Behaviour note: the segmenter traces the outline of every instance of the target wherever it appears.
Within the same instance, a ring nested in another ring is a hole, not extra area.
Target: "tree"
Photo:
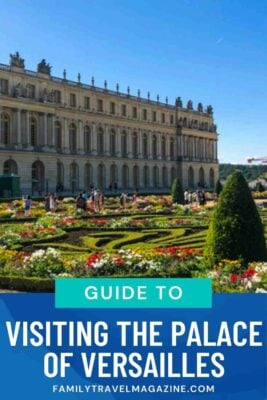
[[[259,180],[256,185],[256,191],[259,192],[264,192],[265,190],[265,189],[261,182]]]
[[[220,180],[217,180],[215,187],[215,190],[214,190],[217,195],[218,198],[223,188],[222,184],[221,184]]]
[[[182,185],[179,179],[177,178],[175,178],[172,185],[172,191],[171,189],[172,199],[173,203],[182,204],[184,204],[184,194]]]
[[[206,260],[210,266],[217,264],[221,259],[240,259],[247,263],[251,261],[258,261],[266,259],[266,246],[263,226],[257,209],[245,179],[240,171],[236,170],[228,179],[221,193],[218,204],[214,212],[212,220],[209,227],[205,249],[204,253]]]

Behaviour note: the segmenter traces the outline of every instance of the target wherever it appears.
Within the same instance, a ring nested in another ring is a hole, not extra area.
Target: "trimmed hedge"
[[[27,277],[9,276],[0,276],[0,288],[5,289],[26,292],[54,292],[55,288],[54,280],[46,278]]]

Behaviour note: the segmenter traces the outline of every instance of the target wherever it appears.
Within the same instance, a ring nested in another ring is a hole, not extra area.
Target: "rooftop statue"
[[[11,53],[10,56],[10,66],[22,68],[25,68],[24,59],[23,59],[20,57],[19,52],[16,52],[16,53],[12,55]]]
[[[176,101],[176,105],[177,107],[181,107],[182,108],[183,106],[182,102],[181,97],[177,97]]]
[[[198,103],[198,112],[203,112],[203,107],[202,103]]]
[[[206,111],[208,115],[213,115],[213,107],[210,105],[208,105]]]
[[[187,109],[192,110],[193,110],[193,104],[191,100],[190,99],[187,103]]]
[[[45,59],[42,59],[40,63],[38,64],[37,68],[37,72],[46,74],[50,75],[51,71],[51,67],[52,68],[49,63],[46,63]]]

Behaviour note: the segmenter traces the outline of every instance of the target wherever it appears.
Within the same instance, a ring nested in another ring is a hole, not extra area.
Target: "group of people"
[[[193,204],[194,200],[197,204],[201,205],[205,205],[206,204],[206,200],[205,193],[203,189],[199,189],[194,193],[191,192],[186,189],[184,193],[184,203],[187,205]]]
[[[90,193],[89,194],[85,191],[81,192],[80,193],[76,199],[76,208],[84,211],[90,210],[91,211],[97,212],[101,211],[104,205],[104,193],[97,189],[92,189]]]

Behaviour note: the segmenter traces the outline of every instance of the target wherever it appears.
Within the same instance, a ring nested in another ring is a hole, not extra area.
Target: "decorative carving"
[[[148,100],[150,100],[150,92],[148,92],[147,95]]]
[[[81,75],[79,72],[77,77],[78,81],[79,85],[81,82]]]
[[[24,59],[21,58],[18,51],[17,53],[16,51],[16,53],[12,55],[11,53],[10,56],[10,66],[14,67],[25,68]]]
[[[190,99],[187,103],[187,109],[189,110],[193,110],[193,104],[191,100]]]
[[[66,69],[64,69],[63,72],[63,79],[66,80],[67,72],[66,74]]]
[[[14,97],[22,97],[23,95],[23,88],[21,84],[22,83],[19,83],[15,86],[14,91]]]
[[[116,90],[118,94],[119,92],[119,84],[117,82],[116,86]]]
[[[37,72],[50,75],[51,71],[51,67],[52,68],[49,63],[46,63],[45,59],[42,59],[40,63],[37,66]]]
[[[203,106],[201,102],[199,104],[198,102],[198,107],[197,108],[198,112],[203,112]]]
[[[213,115],[213,107],[210,105],[208,105],[206,111],[208,115]]]
[[[182,108],[183,107],[183,103],[182,102],[181,97],[177,97],[176,100],[176,106]]]

